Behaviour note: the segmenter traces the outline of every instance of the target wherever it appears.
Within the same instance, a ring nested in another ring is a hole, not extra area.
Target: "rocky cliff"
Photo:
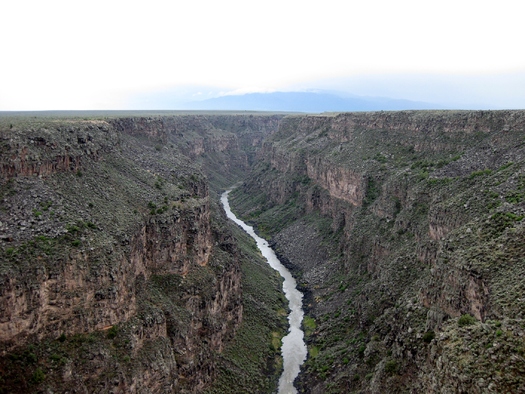
[[[234,173],[245,171],[262,136],[276,128],[279,117],[227,116],[176,116],[164,117],[61,119],[10,119],[2,124],[0,168],[1,178],[0,225],[2,248],[0,272],[0,392],[39,392],[44,389],[55,392],[201,392],[210,387],[218,373],[220,355],[235,336],[243,320],[241,265],[247,257],[225,224],[226,220],[209,192],[209,182],[204,172],[206,159],[215,162],[214,170]],[[272,279],[270,287],[276,296],[279,283]],[[267,324],[275,329],[279,318]],[[268,369],[268,360],[263,359],[264,371]],[[240,150],[241,144],[252,148]]]
[[[305,328],[310,354],[297,383],[303,393],[451,392],[490,393],[525,391],[525,297],[523,246],[525,207],[525,113],[521,111],[406,111],[292,116],[224,114],[0,119],[0,306],[0,392],[272,392],[280,366],[279,339],[285,332],[283,298],[278,292],[279,278],[261,261],[253,243],[236,228],[228,226],[216,199],[220,189],[244,178],[243,185],[231,194],[233,208],[272,241],[283,261],[293,270],[305,295]]]
[[[521,111],[409,112],[411,111],[288,117],[283,120],[278,131],[265,140],[253,173],[233,195],[233,207],[272,239],[282,258],[295,272],[307,295],[308,316],[305,321],[309,345],[309,358],[299,379],[302,391],[310,393],[379,392],[520,392],[525,390],[523,376],[525,323],[523,297],[525,268],[521,243],[525,210],[523,191],[525,113]]]

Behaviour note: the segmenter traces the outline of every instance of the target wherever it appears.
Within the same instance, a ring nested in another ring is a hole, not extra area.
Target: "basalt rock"
[[[232,376],[243,369],[238,352],[228,361],[221,354],[236,340],[247,348],[249,336],[237,338],[246,310],[265,312],[268,320],[273,320],[269,297],[263,301],[243,298],[240,266],[250,246],[239,246],[215,202],[218,190],[244,178],[243,184],[231,193],[232,207],[263,234],[272,237],[272,245],[294,273],[306,295],[308,358],[297,383],[303,393],[331,392],[524,392],[524,267],[525,168],[525,113],[521,111],[404,111],[315,115],[195,115],[26,120],[1,129],[0,242],[3,248],[0,269],[0,388],[8,392],[193,392],[214,391],[214,379],[221,374],[220,390],[231,386]],[[267,371],[276,371],[274,355],[260,360]]]
[[[338,392],[519,392],[525,389],[525,381],[519,371],[525,367],[525,359],[522,351],[523,313],[522,248],[519,244],[525,211],[523,190],[525,115],[524,111],[402,111],[285,117],[279,129],[264,141],[253,173],[232,196],[232,207],[274,239],[273,244],[294,271],[307,294],[309,320],[307,331],[309,357],[299,378],[301,391],[311,393]]]
[[[0,392],[38,392],[44,387],[55,392],[201,392],[210,386],[216,374],[218,355],[235,335],[243,316],[240,262],[241,254],[225,224],[226,219],[211,199],[208,180],[195,159],[213,157],[216,171],[246,171],[261,137],[276,128],[279,117],[180,116],[155,118],[113,118],[101,120],[60,119],[25,121],[2,131],[0,226],[2,247],[0,275]]]

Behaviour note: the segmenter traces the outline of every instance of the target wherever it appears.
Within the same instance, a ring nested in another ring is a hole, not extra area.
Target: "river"
[[[283,290],[289,303],[290,314],[288,315],[289,327],[289,332],[282,340],[282,345],[281,349],[283,360],[283,372],[279,381],[279,394],[287,394],[298,393],[292,383],[299,373],[300,367],[306,359],[307,351],[304,341],[304,334],[301,328],[301,325],[304,313],[302,307],[302,301],[303,295],[296,287],[296,281],[288,270],[278,259],[274,252],[269,246],[267,241],[256,234],[253,228],[237,218],[232,212],[228,200],[228,195],[231,190],[222,193],[221,202],[226,212],[228,218],[236,223],[256,241],[257,246],[271,267],[279,272],[284,279],[283,286]]]

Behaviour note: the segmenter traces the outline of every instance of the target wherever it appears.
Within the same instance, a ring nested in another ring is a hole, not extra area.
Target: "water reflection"
[[[228,195],[231,190],[222,193],[221,202],[226,212],[228,218],[235,222],[255,240],[262,254],[267,260],[269,265],[280,273],[284,279],[283,288],[285,295],[289,302],[290,313],[288,317],[289,325],[289,333],[282,339],[283,372],[279,381],[279,394],[285,394],[298,393],[292,383],[299,373],[300,367],[306,358],[307,350],[304,341],[304,334],[301,328],[301,324],[304,313],[302,309],[302,301],[303,295],[296,287],[296,282],[287,268],[282,265],[272,249],[268,246],[268,242],[256,234],[253,228],[237,218],[231,211],[228,199]]]

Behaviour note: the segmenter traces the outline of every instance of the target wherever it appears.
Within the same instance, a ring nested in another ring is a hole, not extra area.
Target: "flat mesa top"
[[[201,110],[66,110],[51,110],[47,111],[0,111],[0,118],[5,117],[25,117],[48,118],[76,118],[80,117],[84,118],[117,117],[135,117],[158,116],[171,116],[194,115],[262,115],[266,116],[275,114],[276,115],[290,114],[294,112],[264,111],[247,111]]]

